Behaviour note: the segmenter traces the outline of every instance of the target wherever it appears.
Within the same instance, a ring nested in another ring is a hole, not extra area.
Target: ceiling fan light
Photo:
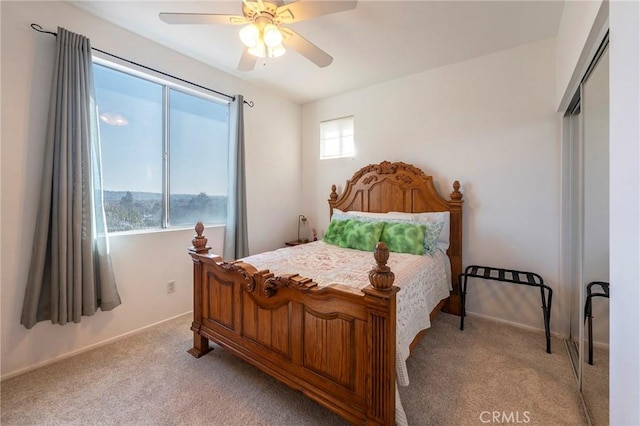
[[[271,58],[277,58],[283,55],[286,51],[282,44],[280,44],[274,47],[268,47],[268,56]]]
[[[266,48],[265,46],[261,41],[254,46],[249,48],[248,51],[251,55],[261,58],[264,58],[266,55]]]
[[[239,33],[240,38],[244,45],[250,48],[252,48],[259,44],[260,38],[260,32],[258,28],[255,24],[251,24],[242,28]]]
[[[273,24],[266,24],[263,30],[263,36],[264,42],[268,47],[272,48],[276,47],[282,43],[283,38],[281,33],[277,27]]]

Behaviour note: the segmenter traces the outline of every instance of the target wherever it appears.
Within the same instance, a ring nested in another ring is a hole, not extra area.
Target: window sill
[[[126,231],[108,232],[108,236],[111,237],[128,236],[142,234],[149,234],[160,233],[175,232],[188,231],[186,230],[194,231],[194,227],[180,226],[175,226],[177,227],[147,229]],[[223,224],[205,225],[205,229],[218,228],[223,228],[226,226]]]

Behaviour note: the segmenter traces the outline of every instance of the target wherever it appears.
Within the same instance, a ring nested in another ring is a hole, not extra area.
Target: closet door
[[[582,303],[587,303],[587,287],[589,283],[598,281],[609,283],[609,59],[606,47],[582,85],[581,100],[583,158],[583,219],[582,248],[583,255],[582,268]],[[586,405],[594,424],[608,424],[608,393],[609,300],[604,297],[591,297],[593,365],[588,364],[589,352],[589,331],[586,327],[583,333],[584,339],[582,343],[582,389]],[[594,284],[591,291],[601,293],[602,287]],[[584,327],[588,325],[583,319],[580,326]],[[616,283],[611,284],[614,292]]]

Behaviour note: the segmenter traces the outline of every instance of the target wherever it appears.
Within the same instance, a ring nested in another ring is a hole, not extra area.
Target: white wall
[[[570,101],[587,69],[590,59],[593,58],[598,45],[591,42],[593,38],[602,40],[602,34],[607,28],[606,24],[608,1],[596,0],[565,1],[561,20],[556,39],[557,51],[556,71],[557,75],[556,84],[556,105],[559,105],[559,110],[564,112],[567,108]],[[593,31],[594,26],[598,31]]]
[[[123,304],[111,312],[99,312],[82,320],[81,324],[55,325],[43,321],[28,331],[19,323],[28,270],[41,174],[43,147],[55,44],[55,37],[34,32],[28,25],[35,23],[54,32],[58,25],[90,37],[93,46],[229,94],[240,93],[256,103],[254,108],[245,107],[245,113],[249,244],[253,253],[275,248],[296,235],[295,221],[301,196],[300,165],[301,106],[271,94],[104,21],[62,2],[1,2],[2,64],[1,251],[2,300],[1,305],[1,372],[2,378],[191,310],[191,262],[186,252],[194,232],[190,230],[117,236],[111,240],[114,267]],[[204,231],[215,251],[221,253],[223,228]],[[176,280],[176,293],[165,294],[168,280]],[[194,168],[206,166],[194,154]],[[278,124],[273,123],[273,111],[277,111]],[[278,164],[277,172],[271,172],[271,164]]]
[[[612,288],[610,303],[610,425],[640,425],[640,296],[640,72],[640,2],[612,1],[610,7],[610,186],[610,265]]]
[[[332,183],[343,188],[346,180],[361,166],[386,160],[411,163],[431,174],[443,194],[448,195],[454,180],[459,180],[464,194],[463,263],[511,268],[540,273],[551,287],[558,289],[559,222],[560,218],[559,155],[559,118],[555,112],[555,40],[546,40],[340,95],[305,105],[303,111],[303,210],[323,233],[328,221],[327,200]],[[469,285],[467,309],[471,312],[542,329],[543,323],[539,290],[491,281],[474,280]],[[319,160],[319,121],[354,114],[357,155],[354,159]],[[565,301],[554,295],[551,326],[557,328],[559,306]]]

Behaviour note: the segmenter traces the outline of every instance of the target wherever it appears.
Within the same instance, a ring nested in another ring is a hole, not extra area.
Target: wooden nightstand
[[[307,240],[301,240],[303,241],[298,240],[295,240],[291,241],[285,242],[285,245],[288,246],[295,246],[308,243],[311,241]]]

